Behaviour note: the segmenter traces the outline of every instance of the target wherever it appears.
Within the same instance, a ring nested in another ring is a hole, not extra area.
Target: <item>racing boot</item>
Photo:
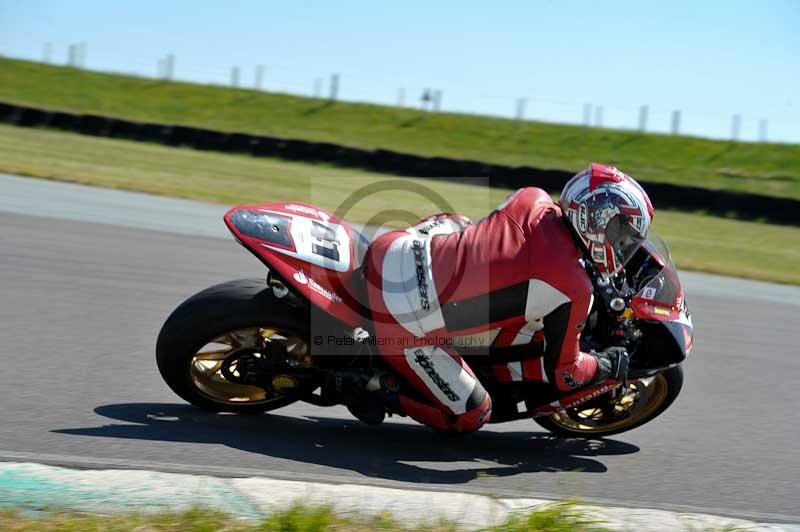
[[[344,404],[356,418],[369,425],[374,425],[382,423],[387,413],[400,413],[397,392],[399,388],[395,378],[384,371],[344,370],[335,371],[333,376],[338,402]]]
[[[622,347],[609,347],[600,352],[593,352],[592,354],[597,361],[598,366],[597,371],[594,377],[587,385],[594,385],[609,379],[627,381],[628,368],[630,358],[626,349]]]

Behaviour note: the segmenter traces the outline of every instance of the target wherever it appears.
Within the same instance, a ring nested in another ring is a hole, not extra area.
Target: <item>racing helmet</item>
[[[602,276],[611,277],[620,271],[645,241],[654,214],[652,204],[642,187],[632,178],[612,166],[592,163],[587,169],[574,176],[565,186],[560,197],[559,206],[588,253],[588,257]]]

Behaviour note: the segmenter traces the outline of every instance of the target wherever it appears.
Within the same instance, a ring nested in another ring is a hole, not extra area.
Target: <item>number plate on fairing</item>
[[[350,270],[351,262],[351,241],[347,231],[343,225],[323,220],[316,220],[299,215],[292,214],[289,226],[289,233],[294,244],[294,250],[262,242],[260,245],[272,250],[321,267],[339,272],[346,272]],[[275,213],[271,211],[264,211],[266,213],[287,215],[284,213]]]

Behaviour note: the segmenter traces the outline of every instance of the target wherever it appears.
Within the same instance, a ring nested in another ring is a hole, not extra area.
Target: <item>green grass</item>
[[[395,177],[317,165],[167,147],[146,143],[90,137],[68,133],[0,125],[0,171],[24,175],[229,204],[264,202],[278,200],[306,201],[335,211],[354,191],[370,183],[397,183]],[[699,214],[658,211],[652,228],[670,242],[678,267],[787,283],[800,284],[800,228],[716,218]],[[410,191],[386,190],[358,203],[347,215],[348,220],[360,222],[412,223],[419,218],[448,207],[477,219],[483,216],[504,199],[509,191],[449,182],[404,178],[403,182],[425,187],[424,198]],[[428,199],[433,191],[446,200],[444,207]],[[385,212],[396,213],[384,218],[374,216]]]
[[[800,145],[740,143],[558,125],[449,113],[426,113],[416,110],[364,104],[330,103],[317,99],[185,83],[171,83],[134,77],[91,72],[0,58],[0,100],[69,111],[100,113],[138,120],[185,124],[230,131],[240,131],[338,143],[363,148],[387,148],[411,153],[475,159],[490,162],[578,171],[591,160],[616,164],[639,180],[669,182],[800,198]]]
[[[389,532],[455,532],[458,528],[456,524],[442,520],[418,526],[406,525],[385,514],[374,517],[339,515],[324,507],[295,506],[285,511],[276,513],[260,522],[237,519],[220,512],[193,510],[181,513],[148,515],[138,514],[115,516],[102,516],[68,513],[49,513],[33,517],[12,511],[0,511],[0,529],[12,532],[82,532],[86,531],[193,532],[209,532],[221,530],[228,532],[313,532],[343,531],[362,532],[384,531]],[[555,503],[547,507],[528,514],[510,518],[503,524],[482,530],[501,532],[600,532],[604,530],[599,523],[585,515],[571,503]]]

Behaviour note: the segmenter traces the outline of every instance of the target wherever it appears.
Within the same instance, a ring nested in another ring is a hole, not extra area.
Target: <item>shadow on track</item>
[[[90,428],[60,429],[55,433],[112,438],[225,445],[232,448],[272,457],[350,470],[369,476],[399,481],[444,484],[465,483],[480,476],[502,477],[535,472],[564,472],[603,473],[608,469],[591,456],[628,454],[638,452],[637,446],[613,440],[564,440],[543,433],[482,431],[462,438],[440,434],[422,426],[389,423],[378,427],[370,427],[358,421],[319,417],[298,418],[269,414],[254,416],[208,413],[188,405],[133,403],[101,406],[95,409],[96,414],[127,423]]]

